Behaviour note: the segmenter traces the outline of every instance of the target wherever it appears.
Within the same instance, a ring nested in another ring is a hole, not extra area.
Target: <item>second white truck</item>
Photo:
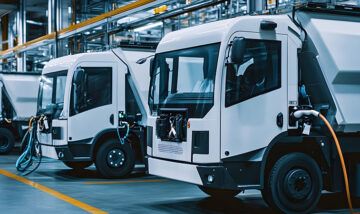
[[[349,177],[351,194],[360,197],[360,63],[360,16],[346,15],[347,11],[320,11],[316,8],[308,8],[303,11],[297,11],[294,15],[246,16],[219,21],[169,33],[161,41],[157,48],[151,72],[151,82],[148,103],[152,115],[148,118],[149,130],[153,130],[147,148],[148,155],[149,173],[198,185],[203,192],[215,197],[232,197],[243,191],[250,189],[261,190],[263,197],[268,204],[283,213],[308,213],[314,210],[320,198],[322,191],[345,192],[340,159],[332,137],[324,124],[315,112],[319,112],[326,117],[339,138]]]
[[[135,64],[138,59],[150,56],[152,52],[125,51],[115,49],[110,51],[79,54],[58,58],[48,62],[42,72],[38,102],[38,116],[43,116],[42,125],[38,138],[41,145],[42,155],[63,161],[65,165],[75,169],[83,169],[95,163],[97,170],[105,177],[111,178],[125,176],[132,171],[136,162],[144,163],[146,132],[146,128],[142,125],[148,113],[143,105],[146,101],[149,79],[147,72],[150,64]]]

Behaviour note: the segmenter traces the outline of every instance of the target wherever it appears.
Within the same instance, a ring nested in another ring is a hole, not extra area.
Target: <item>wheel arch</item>
[[[262,161],[260,168],[260,188],[263,189],[266,181],[266,176],[271,169],[271,168],[279,158],[286,154],[294,152],[302,152],[310,156],[318,163],[321,170],[324,171],[329,171],[330,163],[330,148],[327,137],[313,133],[308,136],[292,136],[287,133],[289,132],[283,132],[278,135],[272,140],[264,153]],[[324,184],[329,182],[325,180],[329,178],[324,178]]]
[[[102,143],[109,139],[118,139],[117,132],[117,130],[113,128],[111,129],[106,129],[100,132],[94,137],[92,141],[91,152],[92,159],[95,160],[96,154]],[[136,154],[140,151],[141,148],[140,147],[138,143],[136,143],[136,140],[139,140],[137,136],[130,130],[128,139],[131,146],[134,150]]]

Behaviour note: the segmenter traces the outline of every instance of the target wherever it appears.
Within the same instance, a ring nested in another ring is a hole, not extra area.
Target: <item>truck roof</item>
[[[180,30],[166,34],[159,44],[156,51],[157,53],[180,49],[214,43],[225,41],[227,41],[233,33],[237,31],[252,32],[260,32],[260,23],[264,20],[275,21],[278,25],[276,29],[275,28],[276,33],[283,34],[288,34],[290,28],[297,33],[300,34],[300,30],[292,21],[288,16],[283,14],[284,15],[262,15],[252,16],[248,15],[224,20],[217,21],[188,28]]]
[[[114,54],[110,51],[105,51],[103,52],[81,53],[73,55],[69,55],[53,59],[48,62],[44,67],[42,74],[52,73],[52,72],[56,71],[67,70],[71,67],[77,62],[81,60],[82,58],[89,61],[89,60],[98,61],[111,61]]]
[[[48,62],[44,67],[42,74],[52,73],[56,71],[67,70],[75,64],[81,61],[100,61],[104,62],[105,61],[114,62],[114,60],[118,60],[116,55],[110,50],[106,51],[85,53],[81,53],[73,55],[69,55],[53,59]],[[133,50],[129,51],[125,51],[120,48],[117,48],[113,50],[117,53],[122,52],[125,58],[127,58],[122,60],[129,62],[130,67],[139,59],[147,56],[153,53],[148,51]]]

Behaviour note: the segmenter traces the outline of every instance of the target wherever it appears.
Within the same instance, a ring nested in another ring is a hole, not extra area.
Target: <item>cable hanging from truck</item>
[[[46,118],[45,116],[40,116],[39,118],[35,117],[31,117],[29,123],[29,127],[27,131],[22,140],[21,145],[26,145],[26,146],[23,152],[17,160],[16,163],[16,169],[24,176],[28,175],[35,171],[40,165],[42,160],[42,154],[41,147],[40,145],[37,137],[38,127],[42,127]]]

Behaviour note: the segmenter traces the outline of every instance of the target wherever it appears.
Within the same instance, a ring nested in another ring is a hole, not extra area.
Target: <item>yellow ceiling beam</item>
[[[108,12],[97,16],[76,24],[70,25],[69,27],[62,29],[58,31],[58,34],[63,34],[71,32],[83,27],[87,26],[106,19],[111,17],[137,8],[156,1],[157,0],[138,0],[138,1],[131,3]],[[55,31],[53,33],[43,36],[12,48],[2,51],[0,51],[0,56],[7,54],[10,52],[17,52],[36,43],[47,40],[55,39],[56,35]]]
[[[95,23],[103,20],[110,17],[129,11],[153,2],[156,0],[139,0],[137,1],[118,8],[116,9],[100,15],[89,19],[79,23],[71,25],[69,27],[59,30],[58,32],[60,35],[66,33],[77,30],[78,29]]]
[[[6,49],[8,50],[0,51],[0,56],[7,54],[10,52],[15,52],[19,51],[36,43],[41,42],[47,40],[55,39],[56,34],[54,33],[50,33],[52,34],[45,35],[30,41],[25,43],[12,48]]]

